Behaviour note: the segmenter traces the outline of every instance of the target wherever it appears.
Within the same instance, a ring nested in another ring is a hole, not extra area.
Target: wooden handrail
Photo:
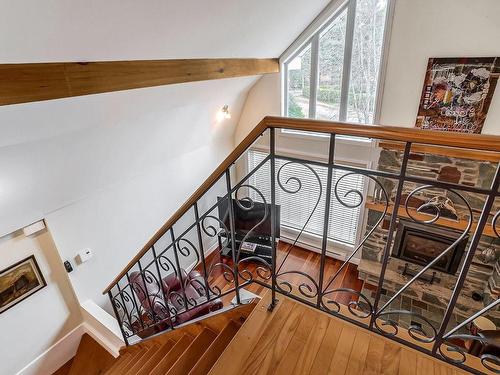
[[[444,146],[495,152],[500,152],[500,136],[445,132],[390,126],[364,125],[306,119],[296,119],[284,117],[275,117],[267,116],[253,129],[203,183],[151,238],[140,251],[125,267],[106,288],[103,293],[107,293],[126,273],[173,225],[176,221],[180,219],[244,152],[267,128],[284,128],[293,130],[310,131],[326,133],[334,133],[340,135],[352,136],[431,145],[438,146]]]
[[[444,146],[489,151],[500,152],[500,136],[477,134],[470,134],[451,132],[446,132],[403,127],[372,125],[362,125],[351,123],[332,122],[308,119],[295,119],[283,117],[265,117],[263,120],[267,128],[284,128],[292,130],[296,130],[309,131],[342,135],[407,142],[439,146]]]

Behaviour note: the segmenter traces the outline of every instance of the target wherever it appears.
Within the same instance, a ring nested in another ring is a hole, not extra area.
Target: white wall
[[[235,132],[235,142],[236,146],[265,116],[279,116],[281,99],[280,90],[280,73],[275,73],[262,76],[249,91],[245,104],[242,111],[241,117]]]
[[[418,0],[397,0],[395,9],[380,121],[383,125],[414,126],[428,59],[432,57],[489,57],[500,56],[500,23],[497,18],[500,13],[500,1],[496,0]],[[489,134],[500,134],[500,90],[497,86],[482,133]]]
[[[226,80],[179,85],[109,94],[113,102],[106,106],[107,97],[90,103],[80,100],[80,107],[87,106],[86,122],[100,122],[100,127],[62,138],[68,142],[59,156],[65,158],[64,163],[79,169],[85,177],[72,176],[86,187],[81,197],[44,214],[62,258],[73,261],[78,252],[90,247],[95,255],[89,262],[76,266],[70,278],[80,303],[90,299],[110,311],[107,297],[101,294],[104,289],[169,217],[193,192],[233,148],[233,133],[249,87],[256,81],[253,77]],[[215,115],[223,104],[229,104],[233,117],[220,123],[215,122]],[[57,180],[72,185],[71,191],[74,195],[78,181],[65,181],[68,171],[58,164]],[[102,119],[96,115],[101,107],[108,108],[113,117]],[[118,107],[117,95],[123,101]]]
[[[99,190],[115,185],[119,187],[123,182],[145,173],[150,168],[157,167],[170,159],[203,147],[209,147],[221,157],[227,151],[218,142],[230,140],[248,89],[255,81],[255,76],[134,90],[20,105],[0,107],[0,121],[3,127],[0,154],[0,234],[4,234],[35,221],[53,211],[89,196]],[[216,112],[226,103],[233,114],[233,119],[219,124],[215,120]]]
[[[500,56],[500,23],[497,18],[500,13],[500,1],[496,0],[417,0],[396,0],[381,109],[380,124],[410,127],[414,126],[428,59],[429,57]],[[264,116],[280,114],[280,98],[279,73],[263,77],[250,91],[241,119],[235,134],[235,142],[238,143]],[[497,86],[483,129],[483,134],[500,134],[500,90]]]
[[[0,270],[5,268],[29,256],[34,254],[43,275],[47,283],[47,287],[43,288],[0,315],[0,374],[8,375],[15,374],[48,349],[59,340],[78,326],[82,320],[79,307],[52,239],[48,231],[44,231],[27,237],[20,231],[0,238]],[[35,365],[41,368],[51,368],[44,363],[44,357]],[[42,374],[32,367],[31,373]]]

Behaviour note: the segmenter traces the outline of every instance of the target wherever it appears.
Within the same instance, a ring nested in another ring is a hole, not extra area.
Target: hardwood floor
[[[320,254],[297,246],[291,246],[289,243],[279,242],[277,249],[277,267],[281,265],[279,282],[289,282],[292,286],[297,286],[303,283],[311,288],[311,290],[315,290],[314,282],[319,284],[320,263],[321,259]],[[348,264],[344,268],[331,283],[329,290],[340,288],[348,288],[360,292],[364,283],[358,279],[358,273],[356,264]],[[221,267],[216,267],[209,280],[211,286],[220,288],[223,292],[228,290],[234,285],[224,277],[224,269]],[[342,265],[342,261],[327,257],[325,260],[324,286],[328,285],[332,278]],[[220,256],[220,251],[216,250],[206,258],[207,270],[218,263],[222,263],[232,267],[232,259]],[[346,293],[329,294],[329,298],[347,306],[350,300],[357,300],[356,296]],[[244,288],[251,292],[261,296],[265,294],[267,288],[255,283]],[[248,262],[246,269],[255,276],[259,263]],[[224,303],[233,299],[233,294],[223,299]],[[298,273],[299,272],[304,273],[310,276],[313,281]],[[240,282],[246,281],[240,277]],[[287,252],[290,248],[290,251],[287,257]],[[266,283],[270,284],[270,280]]]
[[[320,375],[327,374],[419,374],[427,375],[442,374],[465,374],[466,372],[371,332],[282,296],[273,312],[268,312],[267,307],[270,301],[270,293],[266,293],[264,297],[235,336],[209,373],[213,375],[252,374]]]

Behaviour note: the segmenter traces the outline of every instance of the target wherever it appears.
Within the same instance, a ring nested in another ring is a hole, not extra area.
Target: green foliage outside
[[[288,102],[288,116],[295,118],[305,118],[305,114],[303,113],[302,109],[297,103],[294,97],[290,95]]]

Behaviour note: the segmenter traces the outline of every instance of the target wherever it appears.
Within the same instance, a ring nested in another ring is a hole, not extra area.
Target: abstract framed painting
[[[16,263],[3,270],[0,271],[0,314],[27,298],[47,285],[33,254],[31,256]]]
[[[500,72],[500,57],[480,57],[478,58],[429,58],[416,123],[417,128],[468,133],[481,133],[497,82]]]

